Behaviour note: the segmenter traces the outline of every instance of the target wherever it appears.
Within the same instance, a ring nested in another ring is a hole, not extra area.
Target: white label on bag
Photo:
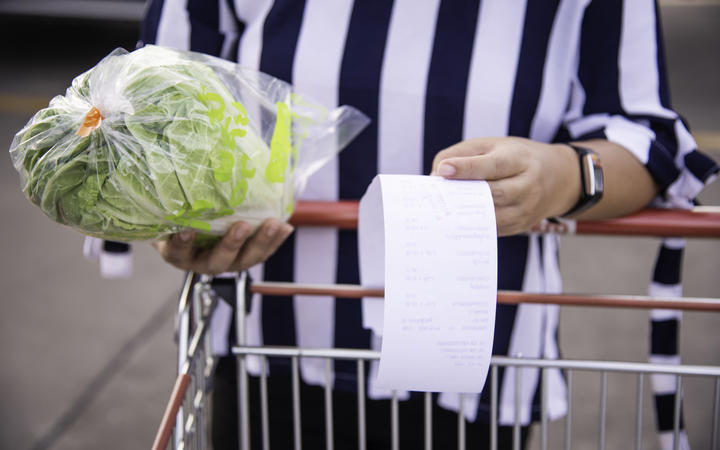
[[[497,289],[497,241],[494,208],[489,186],[483,181],[460,181],[431,176],[403,175],[377,175],[360,202],[358,230],[359,234],[361,283],[366,287],[385,287],[385,299],[363,299],[363,323],[382,337],[381,357],[376,386],[387,389],[444,392],[480,392],[486,380],[493,343]]]

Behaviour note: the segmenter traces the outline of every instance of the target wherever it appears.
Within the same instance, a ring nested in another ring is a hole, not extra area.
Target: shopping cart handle
[[[177,378],[169,401],[163,416],[161,424],[159,428],[151,450],[165,450],[172,434],[178,412],[183,402],[186,393],[190,384],[191,378],[188,374],[180,374]]]
[[[720,238],[720,207],[697,207],[691,210],[675,210],[645,209],[625,217],[605,220],[589,221],[569,221],[573,226],[557,226],[550,229],[537,229],[538,233],[551,231],[560,234],[573,234],[629,235],[642,236],[673,237]],[[299,201],[289,222],[296,226],[317,226],[334,227],[342,229],[356,229],[358,221],[358,201],[323,202],[319,201]]]
[[[341,229],[356,229],[358,221],[358,208],[359,202],[355,201],[339,201],[335,202],[315,201],[299,201],[296,205],[293,215],[290,219],[290,223],[296,226],[316,226],[335,227]]]
[[[623,235],[669,237],[712,238],[720,238],[720,207],[713,206],[699,207],[689,210],[679,210],[645,209],[624,217],[613,219],[593,221],[578,221],[576,233],[581,234]]]

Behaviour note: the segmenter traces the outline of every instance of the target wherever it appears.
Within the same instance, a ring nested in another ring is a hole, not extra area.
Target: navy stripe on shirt
[[[648,161],[646,165],[653,177],[662,189],[670,185],[680,174],[674,161],[678,148],[677,144],[678,140],[675,129],[677,118],[668,119],[642,115],[634,115],[630,117],[638,122],[647,121],[655,134],[649,150]]]
[[[663,190],[676,180],[680,174],[674,163],[672,156],[669,156],[667,151],[660,141],[654,140],[650,147],[648,159],[646,166],[649,170],[653,178],[660,186],[661,190]]]
[[[340,72],[338,103],[352,105],[367,115],[372,120],[368,126],[341,154],[339,162],[339,169],[342,176],[340,180],[339,197],[343,199],[360,199],[377,172],[378,117],[381,70],[392,8],[392,2],[356,2],[352,10]],[[383,30],[383,32],[367,33],[368,29]]]
[[[551,2],[530,0],[527,5],[525,16],[524,30],[518,62],[508,129],[508,136],[529,136],[533,119],[537,106],[542,86],[545,61],[547,52],[549,39],[558,6],[559,0],[555,0]]]
[[[144,44],[155,44],[157,37],[157,32],[164,3],[164,0],[152,0],[149,4],[142,22],[140,32],[140,47]]]
[[[223,36],[219,31],[219,0],[210,1],[204,0],[188,0],[187,5],[188,14],[190,21],[190,45],[192,50],[216,56],[219,56],[223,45]]]
[[[499,238],[497,250],[498,258],[498,290],[522,290],[526,265],[526,260],[524,256],[528,254],[529,244],[529,235],[516,235]],[[497,304],[496,319],[492,355],[507,355],[509,348],[517,310],[517,305]],[[488,389],[483,390],[480,397],[479,413],[481,418],[484,422],[489,423],[490,388],[487,382]],[[498,386],[503,386],[504,376],[506,368],[498,365]]]
[[[277,0],[265,20],[263,32],[263,41],[260,60],[261,71],[292,84],[293,61],[303,14],[304,2],[294,2],[287,0]],[[265,345],[296,345],[296,328],[293,301],[293,296],[263,296],[262,319],[263,341]],[[270,281],[294,281],[295,241],[292,234],[274,255],[265,263],[264,279]],[[286,359],[277,362],[281,364],[289,363]]]
[[[371,331],[363,327],[362,320],[362,305],[359,299],[347,298],[335,298],[335,322],[333,342],[336,348],[370,348]],[[343,284],[359,284],[357,233],[353,230],[338,230],[338,248],[339,256],[336,275],[337,282]],[[351,360],[335,359],[333,363],[335,375],[335,388],[350,391],[357,389],[356,378],[357,362]]]
[[[650,351],[651,355],[674,356],[678,355],[678,335],[679,323],[677,319],[669,319],[671,320],[656,321],[652,321],[651,326],[651,337],[650,341],[651,347]]]
[[[292,296],[276,296],[264,295],[262,301],[262,319],[263,341],[264,345],[296,345],[296,339],[294,309]],[[293,282],[294,272],[294,234],[291,234],[278,250],[273,257],[266,262],[264,268],[264,280]],[[288,363],[287,358],[283,358],[284,364]]]
[[[659,77],[659,96],[661,105],[667,108],[671,108],[671,100],[669,88],[669,82],[667,74],[665,52],[664,37],[657,2],[655,4],[656,23],[657,63],[656,69]]]
[[[436,153],[444,148],[461,141],[463,137],[464,109],[474,38],[476,31],[480,1],[476,0],[448,1],[444,0],[439,7],[434,41],[427,81],[426,92],[424,126],[424,150],[423,167],[424,173],[429,173]]]
[[[697,179],[706,182],[712,175],[716,175],[720,169],[716,163],[713,160],[701,153],[696,151],[693,151],[684,156],[684,161],[687,168]]]
[[[660,247],[654,270],[653,281],[659,283],[667,285],[672,285],[679,284],[681,280],[681,272],[683,253],[684,253],[682,248],[670,248],[663,245]]]
[[[542,409],[541,407],[542,403],[542,397],[543,377],[548,375],[546,371],[541,370],[537,372],[537,382],[535,385],[533,396],[531,403],[531,421],[537,421],[541,419]],[[543,318],[541,328],[541,333],[540,338],[542,343],[540,348],[544,348],[548,344],[545,342],[547,322],[547,310],[542,310]],[[542,238],[538,240],[542,243]],[[545,356],[541,352],[541,357]]]
[[[103,243],[103,251],[109,253],[121,254],[130,252],[130,247],[129,243],[106,240]]]
[[[658,431],[662,432],[665,431],[670,431],[674,429],[674,419],[675,401],[676,397],[675,394],[665,394],[663,395],[656,395],[654,398],[656,410],[657,411],[656,418]],[[684,421],[681,413],[679,424],[679,428],[684,430]]]
[[[339,104],[350,104],[362,111],[371,119],[371,123],[341,154],[339,160],[340,180],[339,197],[343,199],[359,199],[377,172],[377,155],[380,78],[393,2],[355,2],[351,14],[340,72]],[[340,298],[335,302],[335,318],[334,339],[335,347],[358,348],[369,348],[370,332],[364,329],[361,322],[362,314],[360,301]],[[339,283],[359,283],[357,236],[355,231],[339,230],[338,235],[338,262],[335,280]],[[340,389],[355,389],[356,362],[339,360],[334,360],[335,386]],[[368,34],[367,29],[384,30],[383,32]]]
[[[581,41],[581,55],[578,72],[580,81],[585,91],[589,93],[584,108],[585,115],[590,115],[597,112],[606,113],[619,113],[623,110],[619,95],[619,75],[618,60],[622,23],[623,0],[605,0],[598,2],[592,2],[588,7],[583,21]]]
[[[295,1],[291,0],[276,0],[266,18],[263,30],[263,41],[260,71],[278,78],[292,84],[292,77],[293,61],[301,25],[305,4],[304,0]]]
[[[583,134],[574,138],[577,140],[586,140],[599,139],[608,140],[607,136],[605,132],[604,125],[599,128]]]

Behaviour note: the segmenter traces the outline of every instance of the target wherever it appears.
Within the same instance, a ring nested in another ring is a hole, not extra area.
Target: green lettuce
[[[289,94],[253,104],[253,117],[248,113],[247,102],[232,91],[228,81],[232,79],[207,64],[205,60],[181,52],[148,45],[131,53],[115,52],[74,80],[64,96],[55,97],[46,108],[38,112],[14,138],[10,152],[28,198],[53,220],[93,236],[114,240],[127,241],[155,238],[187,228],[214,235],[222,234],[233,221],[245,220],[255,224],[268,217],[288,218],[293,206],[293,158],[298,146],[293,131]],[[77,134],[87,113],[96,106],[105,119],[85,137]]]

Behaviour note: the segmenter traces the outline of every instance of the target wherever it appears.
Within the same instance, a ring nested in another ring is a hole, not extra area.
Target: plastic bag
[[[294,92],[289,84],[269,76],[208,55],[147,45],[130,53],[120,48],[74,80],[64,96],[53,97],[48,107],[38,112],[15,137],[9,150],[26,196],[50,218],[92,236],[121,241],[152,239],[189,228],[211,235],[222,235],[234,221],[243,220],[255,226],[268,217],[287,219],[292,213],[295,193],[303,188],[308,177],[349,143],[370,122],[359,110],[346,106],[329,110]]]

